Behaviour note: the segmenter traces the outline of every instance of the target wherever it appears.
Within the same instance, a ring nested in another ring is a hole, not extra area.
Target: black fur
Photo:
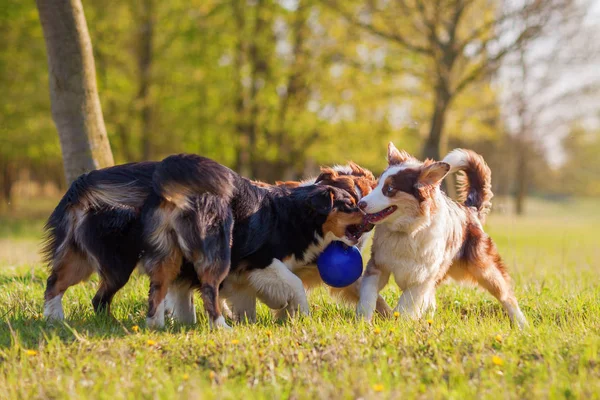
[[[190,155],[170,156],[161,163],[151,162],[126,164],[92,172],[82,176],[74,182],[50,217],[46,225],[47,240],[43,253],[53,269],[48,282],[47,293],[58,294],[67,289],[56,289],[58,266],[66,248],[96,261],[102,280],[93,302],[95,311],[108,310],[113,296],[128,280],[141,257],[150,270],[170,256],[169,251],[185,243],[185,249],[179,249],[183,256],[183,267],[178,278],[198,287],[207,297],[204,302],[214,302],[212,311],[208,309],[211,318],[215,317],[214,311],[217,303],[218,286],[229,270],[264,268],[275,258],[283,260],[290,255],[300,259],[310,244],[316,242],[315,235],[323,236],[322,227],[333,207],[343,212],[357,212],[352,196],[344,190],[322,185],[312,185],[290,188],[258,185],[213,161],[202,157]],[[174,196],[184,197],[186,201],[174,221],[168,248],[156,248],[149,239],[160,221],[159,208]],[[162,288],[152,281],[151,293],[155,293]],[[82,218],[77,225],[75,218]],[[176,241],[176,234],[182,241]]]

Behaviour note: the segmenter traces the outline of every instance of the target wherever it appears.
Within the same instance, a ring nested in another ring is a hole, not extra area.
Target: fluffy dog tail
[[[483,224],[491,208],[491,200],[493,196],[491,189],[491,171],[482,156],[470,150],[460,149],[454,149],[442,160],[451,166],[450,172],[462,171],[463,173],[458,176],[458,182],[459,186],[458,191],[460,201],[467,207],[473,207],[477,209],[479,218]]]
[[[187,208],[191,197],[203,194],[212,194],[228,201],[232,197],[235,186],[234,181],[235,175],[230,169],[210,159],[196,155],[188,154],[180,154],[167,157],[156,168],[153,178],[153,186],[156,193],[166,200],[173,203],[180,208]]]
[[[115,230],[124,229],[131,219],[135,217],[136,210],[140,208],[151,190],[150,182],[154,165],[150,163],[139,163],[118,166],[90,172],[79,176],[71,185],[45,224],[43,244],[41,252],[45,261],[49,263],[57,256],[59,248],[64,247],[64,243],[73,239],[76,226],[80,223],[89,210],[99,210],[112,211],[111,215],[118,215],[122,218],[106,218],[104,222],[110,225],[110,229]]]

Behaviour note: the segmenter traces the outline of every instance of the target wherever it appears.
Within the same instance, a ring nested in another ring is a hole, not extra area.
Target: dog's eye
[[[394,190],[392,186],[388,186],[387,189],[387,193],[390,194],[394,191]]]

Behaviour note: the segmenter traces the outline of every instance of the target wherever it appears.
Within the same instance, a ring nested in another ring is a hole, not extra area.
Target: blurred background
[[[388,140],[420,157],[439,158],[456,146],[470,147],[484,155],[493,170],[493,188],[500,206],[525,214],[527,196],[558,202],[600,196],[600,6],[599,2],[559,0],[530,1],[474,0],[270,0],[169,0],[83,0],[83,6],[93,48],[99,97],[115,163],[160,159],[172,153],[191,152],[210,157],[247,176],[271,182],[278,179],[296,179],[316,174],[319,167],[353,160],[379,174],[385,166],[385,150]],[[39,206],[45,216],[66,188],[59,138],[51,114],[45,40],[35,2],[0,0],[0,206],[5,216]]]

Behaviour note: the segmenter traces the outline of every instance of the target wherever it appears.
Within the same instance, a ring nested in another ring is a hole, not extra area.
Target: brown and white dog
[[[512,322],[523,328],[528,324],[512,291],[510,277],[491,238],[485,233],[482,226],[491,206],[491,172],[482,157],[469,150],[457,149],[448,154],[441,163],[430,160],[421,162],[404,151],[399,151],[391,142],[388,147],[388,167],[381,176],[375,190],[360,201],[358,206],[367,214],[366,220],[376,225],[371,256],[361,286],[357,313],[369,321],[372,317],[378,293],[388,282],[391,273],[403,293],[394,311],[413,318],[421,318],[425,312],[436,310],[435,293],[437,286],[448,278],[478,283],[498,299],[506,310]],[[440,183],[447,173],[463,170],[462,183],[460,190],[462,204],[453,201],[440,190]]]

